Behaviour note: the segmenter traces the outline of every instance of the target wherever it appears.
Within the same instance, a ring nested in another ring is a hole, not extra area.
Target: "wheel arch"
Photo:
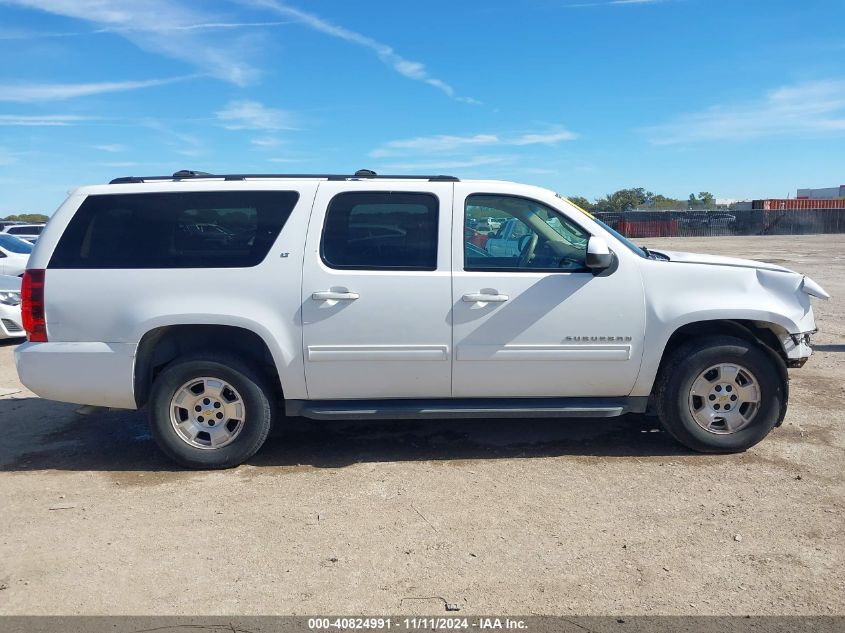
[[[787,333],[787,329],[776,323],[743,319],[709,319],[686,323],[676,328],[669,337],[661,353],[661,357],[649,394],[653,399],[655,388],[668,360],[677,349],[692,340],[709,336],[727,335],[739,338],[755,345],[767,353],[777,368],[783,384],[784,396],[782,408],[777,426],[781,424],[785,415],[788,398],[789,386],[787,367],[788,358],[781,342],[782,335]],[[654,408],[650,403],[649,410]]]
[[[204,324],[175,324],[158,326],[145,332],[138,344],[135,357],[135,366],[133,379],[135,400],[139,409],[147,403],[153,382],[162,369],[176,358],[205,350],[225,351],[247,359],[258,367],[278,390],[279,397],[284,398],[281,381],[274,356],[266,340],[259,334],[248,328],[232,325]]]

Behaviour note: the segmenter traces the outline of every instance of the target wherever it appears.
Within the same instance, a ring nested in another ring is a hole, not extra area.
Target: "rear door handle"
[[[344,301],[356,300],[361,296],[357,293],[351,292],[320,291],[312,293],[312,299],[319,301],[325,301],[329,300]]]
[[[472,303],[477,302],[504,302],[509,299],[508,295],[500,294],[471,293],[463,295],[462,299],[463,301]]]

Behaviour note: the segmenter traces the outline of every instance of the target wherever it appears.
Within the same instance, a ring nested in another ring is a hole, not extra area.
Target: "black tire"
[[[777,365],[778,359],[772,354],[747,340],[728,336],[712,336],[694,340],[681,346],[672,353],[665,363],[658,378],[655,390],[657,414],[664,429],[680,443],[695,451],[707,453],[728,453],[744,451],[761,441],[779,423],[786,394],[782,374]],[[757,412],[748,426],[730,434],[716,434],[703,428],[696,423],[690,407],[690,388],[700,373],[719,363],[736,363],[746,368],[757,378],[760,394],[760,401]]]
[[[263,445],[269,433],[275,411],[275,398],[269,382],[262,372],[233,356],[208,353],[177,359],[165,367],[157,377],[152,387],[149,404],[149,421],[153,437],[160,448],[168,457],[182,466],[192,469],[223,469],[237,466],[252,457]],[[241,430],[229,444],[216,448],[196,448],[181,438],[171,422],[170,411],[171,400],[179,389],[188,382],[198,377],[211,377],[223,380],[236,390],[243,402],[245,412]]]

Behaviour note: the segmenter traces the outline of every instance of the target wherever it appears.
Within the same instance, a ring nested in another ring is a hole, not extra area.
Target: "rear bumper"
[[[25,342],[15,350],[16,365],[20,380],[29,389],[43,398],[80,404],[132,409],[136,408],[133,380],[135,345],[94,342],[53,342],[39,343]]]

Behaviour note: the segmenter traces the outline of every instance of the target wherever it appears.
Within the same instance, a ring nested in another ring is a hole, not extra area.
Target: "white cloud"
[[[384,168],[389,169],[415,171],[424,171],[428,170],[435,171],[450,169],[466,169],[476,167],[507,163],[514,161],[516,157],[510,156],[478,156],[473,158],[463,159],[450,159],[423,161],[388,163],[383,165]]]
[[[577,138],[576,134],[562,128],[557,127],[549,131],[524,133],[511,136],[504,136],[497,134],[478,134],[470,136],[437,135],[433,136],[390,141],[371,151],[368,156],[376,158],[405,155],[410,153],[435,154],[455,154],[481,147],[509,146],[552,145]]]
[[[428,137],[418,137],[410,139],[396,140],[385,143],[380,147],[370,152],[368,156],[376,158],[406,154],[410,152],[433,153],[449,153],[479,146],[486,146],[499,144],[500,140],[498,136],[491,134],[480,134],[472,136],[462,136],[440,135]]]
[[[16,29],[6,29],[0,28],[0,41],[19,40],[30,40],[44,38],[62,38],[88,36],[99,34],[142,32],[148,29],[127,26],[123,27],[107,27],[84,31],[67,31],[61,32],[39,31]],[[237,29],[273,27],[292,24],[292,21],[266,21],[262,22],[214,22],[180,25],[163,24],[156,27],[158,32],[203,31],[232,30]],[[1,5],[4,0],[0,0]]]
[[[282,143],[279,139],[272,137],[264,137],[262,138],[254,138],[250,140],[251,144],[257,147],[266,148],[272,148],[276,147]]]
[[[612,6],[641,5],[660,4],[673,1],[674,0],[608,0],[603,2],[588,2],[565,5],[565,8],[580,8],[591,7]]]
[[[91,119],[88,117],[73,115],[22,115],[4,114],[0,116],[0,126],[67,126]]]
[[[457,101],[471,105],[483,105],[483,102],[471,97],[459,96],[455,98]]]
[[[845,80],[830,80],[807,82],[779,88],[770,92],[763,98],[747,103],[711,107],[701,112],[682,115],[664,124],[648,127],[642,130],[653,144],[661,145],[713,141],[734,141],[773,137],[802,137],[806,138],[845,133]]]
[[[226,108],[216,113],[218,119],[226,129],[235,130],[251,129],[256,130],[290,130],[295,129],[293,122],[294,117],[290,112],[279,109],[270,108],[256,101],[244,100],[230,102]]]
[[[431,75],[423,63],[406,59],[399,54],[390,46],[365,35],[327,21],[317,15],[292,7],[277,0],[242,0],[250,5],[264,8],[297,21],[314,30],[370,50],[384,63],[405,77],[425,83],[462,102],[474,104],[480,103],[473,98],[456,96],[455,88],[444,81]]]
[[[292,24],[292,21],[265,21],[263,22],[213,22],[193,24],[177,25],[172,25],[164,24],[157,27],[158,32],[177,31],[195,31],[202,30],[206,31],[240,29],[244,28],[269,27]],[[135,31],[143,31],[147,29],[129,26],[125,27],[119,27],[96,29],[93,33],[125,33]],[[67,35],[76,35],[72,33]]]
[[[0,102],[13,102],[24,103],[46,101],[55,101],[100,94],[127,91],[164,85],[188,79],[193,77],[173,77],[173,78],[132,81],[104,82],[69,84],[36,83],[20,84],[0,84]]]
[[[111,162],[103,162],[98,164],[101,166],[113,168],[131,168],[138,167],[143,164],[138,162],[132,161],[115,161]]]
[[[191,134],[187,134],[177,129],[173,129],[159,120],[149,119],[142,122],[144,126],[159,133],[161,137],[162,142],[172,148],[175,153],[185,156],[194,157],[202,155],[204,150],[201,139]]]
[[[126,151],[127,147],[121,144],[104,144],[100,145],[96,145],[90,146],[94,149],[109,153],[117,153],[121,152]]]
[[[542,133],[530,133],[521,135],[511,140],[510,144],[518,146],[539,144],[548,145],[552,145],[559,142],[575,140],[577,135],[567,130],[559,130],[555,131]]]
[[[38,10],[96,24],[101,32],[112,32],[126,38],[141,48],[199,67],[205,72],[238,85],[245,85],[256,78],[258,71],[243,60],[244,51],[249,49],[246,38],[229,36],[221,38],[208,37],[208,31],[222,29],[227,23],[197,8],[201,3],[178,2],[174,0],[0,0],[2,4]]]

